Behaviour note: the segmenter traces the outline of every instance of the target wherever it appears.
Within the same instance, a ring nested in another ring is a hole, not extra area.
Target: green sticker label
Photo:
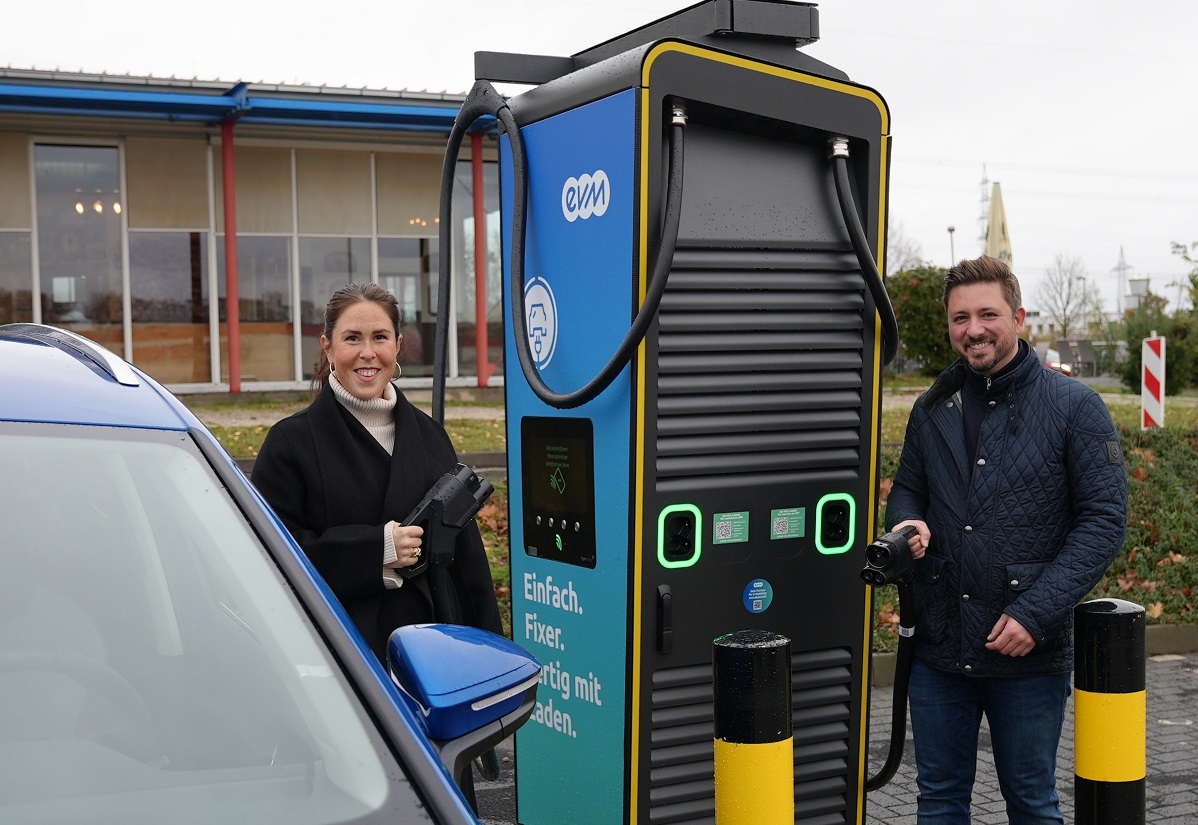
[[[749,511],[722,513],[715,514],[713,518],[713,545],[748,542]]]
[[[805,537],[805,507],[796,507],[771,510],[771,540]]]

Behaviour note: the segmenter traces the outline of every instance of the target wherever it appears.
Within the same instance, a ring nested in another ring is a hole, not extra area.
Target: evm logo
[[[568,222],[574,222],[577,218],[587,219],[592,216],[602,216],[607,210],[611,198],[610,184],[607,174],[602,170],[598,170],[592,174],[584,174],[579,178],[569,177],[564,184],[561,197],[563,214]]]

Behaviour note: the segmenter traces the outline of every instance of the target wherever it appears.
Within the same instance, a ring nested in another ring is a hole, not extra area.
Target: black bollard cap
[[[734,743],[747,744],[761,744],[781,741],[791,737],[791,647],[789,638],[768,631],[748,630],[728,634],[713,641],[714,719],[715,738]]]
[[[1099,693],[1133,693],[1146,689],[1145,609],[1140,605],[1120,599],[1105,598],[1085,602],[1075,607],[1075,685],[1077,689]]]

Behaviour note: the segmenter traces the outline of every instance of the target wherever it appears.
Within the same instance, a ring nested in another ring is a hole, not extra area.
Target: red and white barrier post
[[[1142,413],[1142,430],[1163,426],[1165,422],[1164,393],[1165,383],[1165,362],[1166,340],[1164,336],[1159,336],[1154,329],[1149,338],[1143,339],[1142,348],[1142,387],[1141,391]]]

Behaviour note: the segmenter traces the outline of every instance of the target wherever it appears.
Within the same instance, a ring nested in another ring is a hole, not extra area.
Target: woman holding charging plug
[[[337,290],[326,305],[320,355],[313,383],[317,393],[310,406],[271,427],[255,463],[251,478],[337,596],[376,655],[385,662],[388,635],[398,626],[434,621],[433,604],[422,545],[423,531],[420,526],[400,524],[439,478],[456,467],[456,455],[444,427],[411,404],[393,383],[402,340],[397,299],[380,285],[351,283]],[[448,569],[460,622],[498,633],[503,632],[485,549],[473,520],[457,535],[454,560]]]

